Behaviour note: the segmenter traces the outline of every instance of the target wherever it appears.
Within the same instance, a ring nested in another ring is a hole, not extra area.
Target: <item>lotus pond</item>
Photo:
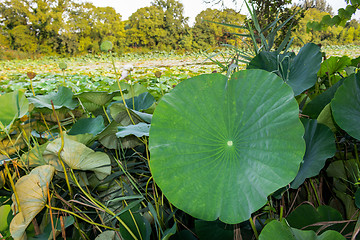
[[[141,58],[131,55],[113,58],[110,54],[63,59],[49,57],[34,61],[1,62],[0,135],[0,239],[118,239],[131,240],[170,239],[174,240],[213,239],[277,239],[281,240],[310,239],[357,239],[360,228],[360,192],[359,188],[360,170],[359,152],[360,142],[360,75],[358,71],[360,56],[325,54],[317,45],[309,43],[298,50],[283,53],[262,51],[247,63],[222,71],[229,59],[220,57],[215,64],[200,53],[181,57],[174,55],[157,55]]]

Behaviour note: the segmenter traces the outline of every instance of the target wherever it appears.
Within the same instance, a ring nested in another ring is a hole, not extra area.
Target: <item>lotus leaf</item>
[[[138,111],[145,110],[149,108],[155,103],[155,99],[150,93],[146,92],[141,94],[140,95],[133,98],[126,99],[126,104],[128,108]]]
[[[20,239],[25,239],[25,231],[27,227],[34,217],[42,210],[46,203],[47,199],[47,193],[49,184],[55,172],[55,168],[49,165],[44,165],[36,168],[32,170],[29,174],[22,177],[16,182],[15,187],[20,205],[21,211],[17,213],[13,219],[10,224],[10,231],[12,236],[15,240]],[[12,197],[13,202],[13,206],[18,212],[19,208],[16,204],[16,201],[14,195]]]
[[[64,139],[64,146],[61,152],[61,157],[64,162],[72,169],[87,171],[94,171],[97,177],[101,180],[111,173],[110,159],[106,153],[100,152],[96,152],[89,148],[85,145],[79,142],[72,140],[65,136]],[[44,156],[48,159],[52,159],[54,161],[58,161],[58,153],[61,147],[61,137],[48,144],[44,152]],[[64,171],[57,163],[55,166],[58,171]]]
[[[101,115],[94,118],[88,118],[80,119],[75,123],[71,129],[68,134],[71,135],[75,135],[89,133],[95,136],[96,135],[102,131],[105,128],[104,121],[103,117]]]
[[[329,230],[318,236],[316,234],[314,231],[306,231],[293,228],[289,227],[285,222],[281,222],[274,220],[267,224],[262,231],[259,237],[259,240],[274,240],[272,239],[281,240],[300,240],[304,239],[309,240],[345,240],[345,237],[339,233],[335,231]]]
[[[328,127],[334,132],[338,131],[337,130],[337,128],[335,122],[334,122],[330,103],[326,105],[320,113],[317,118],[317,122],[320,124],[326,125]]]
[[[339,86],[343,83],[343,78],[331,87],[321,94],[312,99],[305,107],[303,111],[303,115],[307,115],[311,118],[317,118],[326,105],[330,103],[334,96]]]
[[[28,100],[24,97],[24,92],[18,91],[13,91],[15,92],[7,93],[5,94],[0,96],[0,129],[3,128],[9,128],[9,127],[15,119],[20,118],[26,114],[28,110],[29,106]]]
[[[343,84],[339,87],[335,94],[334,98],[331,103],[331,107],[334,119],[337,124],[350,135],[356,139],[360,140],[360,86],[360,73],[357,73],[348,78],[344,80]]]
[[[150,168],[155,181],[172,204],[195,217],[208,221],[219,219],[226,223],[239,223],[249,218],[252,212],[256,211],[266,203],[268,195],[289,183],[296,176],[305,151],[304,129],[298,117],[299,109],[291,88],[276,75],[262,70],[248,70],[235,73],[230,80],[220,74],[207,74],[185,80],[164,97],[155,110],[150,131],[149,147],[151,153]]]
[[[248,69],[261,69],[278,74],[285,82],[291,86],[293,90],[295,95],[299,95],[305,90],[311,87],[316,83],[317,77],[317,72],[319,71],[321,62],[321,55],[320,48],[316,45],[312,43],[309,43],[302,47],[299,52],[295,57],[293,54],[278,54],[275,52],[269,52],[263,51],[258,54],[249,64]]]
[[[12,218],[11,207],[10,205],[3,205],[1,206],[0,207],[0,233],[5,234],[3,233],[8,233],[9,227],[9,225],[13,217]]]
[[[117,91],[110,93],[103,91],[93,91],[89,92],[85,92],[78,94],[75,95],[75,97],[78,97],[83,105],[88,111],[92,112],[104,106],[113,99],[114,96],[116,96],[120,95],[120,91]]]
[[[148,123],[151,123],[152,115],[150,114],[137,111],[125,107],[125,105],[121,102],[123,101],[118,101],[111,103],[108,108],[110,112],[111,117],[116,121],[122,125],[125,126],[132,124],[133,124],[130,118],[129,117],[129,113],[131,113],[130,114],[135,124],[144,121]],[[128,114],[126,110],[126,109],[130,110]]]
[[[73,94],[70,88],[66,88],[66,87],[61,86],[58,88],[58,92],[52,92],[46,95],[38,95],[33,97],[29,97],[28,99],[30,103],[33,103],[35,107],[40,108],[46,108],[52,110],[52,102],[53,104],[55,109],[59,109],[63,108],[74,109],[77,107],[78,103],[79,102],[72,98]]]
[[[308,119],[302,119],[302,122],[305,128],[305,133],[304,137],[306,144],[306,150],[303,162],[297,175],[293,182],[291,184],[291,188],[297,189],[305,180],[307,178],[313,177],[319,174],[319,173],[324,166],[327,159],[335,155],[336,149],[334,135],[330,129],[326,125],[318,124],[316,120]]]
[[[333,56],[328,59],[325,60],[321,65],[321,67],[318,73],[319,78],[320,77],[325,76],[329,76],[344,69],[347,66],[351,64],[351,60],[348,56],[338,57]]]
[[[117,137],[123,137],[131,135],[134,135],[138,137],[146,136],[150,136],[149,135],[150,124],[146,124],[146,123],[141,122],[135,125],[122,126],[118,127],[118,131],[119,130],[116,134]]]
[[[323,205],[325,206],[320,206],[316,209],[312,206],[308,204],[303,204],[298,207],[293,211],[289,215],[286,219],[291,227],[300,229],[312,224],[320,222],[335,221],[339,221],[343,220],[341,214],[335,209],[329,206]],[[308,227],[305,229],[316,231],[322,226],[313,226],[312,227]]]

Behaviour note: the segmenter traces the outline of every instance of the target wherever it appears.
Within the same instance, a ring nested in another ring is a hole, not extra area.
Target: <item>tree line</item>
[[[208,8],[197,15],[194,26],[190,27],[187,19],[184,15],[184,8],[182,3],[176,0],[153,0],[150,6],[141,8],[131,15],[128,20],[124,21],[120,13],[116,12],[114,8],[108,7],[97,7],[90,3],[80,3],[74,0],[0,0],[0,51],[19,51],[34,54],[56,54],[73,55],[91,52],[96,53],[100,51],[99,47],[102,41],[108,40],[114,43],[114,51],[118,52],[133,51],[162,50],[168,51],[173,50],[191,51],[208,49],[216,46],[220,43],[226,43],[240,47],[244,45],[241,37],[233,35],[234,32],[244,34],[245,30],[238,28],[232,28],[213,23],[214,22],[242,25],[247,21],[245,16],[232,9],[217,10]],[[312,41],[317,43],[334,44],[346,44],[359,41],[360,33],[359,23],[355,19],[343,26],[331,27],[322,31],[316,31],[310,30],[306,27],[307,21],[320,19],[332,9],[326,5],[316,4],[305,11],[308,5],[294,6],[287,10],[280,5],[273,7],[270,14],[274,15],[274,9],[281,9],[285,12],[296,12],[299,7],[304,9],[297,14],[302,14],[293,26],[294,43],[300,45],[304,42]],[[268,10],[261,10],[264,6],[263,1],[251,0],[256,4],[258,16],[268,16],[260,20],[265,23],[272,17],[258,11],[270,11]],[[282,1],[282,5],[291,3],[291,0]],[[316,0],[315,2],[324,2],[324,0]]]

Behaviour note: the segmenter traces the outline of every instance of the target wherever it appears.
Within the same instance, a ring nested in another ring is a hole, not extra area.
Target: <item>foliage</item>
[[[323,58],[319,47],[312,43],[306,44],[295,54],[284,45],[281,50],[272,48],[276,34],[265,36],[255,18],[254,23],[264,49],[254,44],[253,58],[249,53],[245,71],[234,67],[224,75],[202,68],[190,73],[184,68],[140,68],[124,67],[121,76],[118,72],[116,55],[112,52],[83,58],[84,63],[111,61],[113,70],[93,72],[91,76],[75,75],[77,62],[65,61],[67,67],[52,58],[43,59],[50,64],[50,74],[34,74],[34,68],[42,64],[32,62],[26,72],[16,75],[14,81],[21,80],[17,88],[26,87],[28,92],[11,90],[14,84],[5,77],[0,81],[8,93],[1,93],[0,172],[0,230],[3,238],[90,239],[208,239],[212,237],[224,239],[333,239],[356,238],[359,231],[359,154],[360,140],[358,124],[359,120],[359,59],[345,56]],[[3,68],[19,71],[22,62],[1,62]],[[107,51],[120,45],[111,45],[105,39],[97,48]],[[153,5],[165,13],[163,1],[156,1]],[[250,38],[257,44],[254,32],[250,32]],[[139,62],[132,54],[127,58]],[[169,56],[164,54],[164,61],[169,61]]]
[[[360,1],[358,0],[344,0],[348,3],[347,4],[346,8],[342,8],[338,9],[338,14],[333,16],[332,16],[328,14],[322,17],[321,21],[312,21],[307,23],[307,27],[310,29],[317,30],[325,29],[329,26],[343,26],[347,23],[346,22],[350,20],[352,16],[360,7]]]

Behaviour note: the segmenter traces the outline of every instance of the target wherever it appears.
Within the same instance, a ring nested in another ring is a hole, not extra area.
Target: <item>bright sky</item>
[[[82,0],[85,1],[92,2],[96,6],[109,6],[114,7],[116,11],[122,15],[122,20],[127,20],[132,13],[136,12],[137,9],[151,5],[152,0]],[[194,23],[196,15],[207,8],[221,8],[220,5],[205,4],[202,0],[179,0],[179,2],[182,2],[184,6],[184,15],[189,18],[189,25],[192,25]],[[237,0],[237,6],[230,0],[224,0],[225,6],[229,8],[233,8],[237,10],[241,10],[243,14],[247,13],[245,4],[243,4],[243,0]],[[337,9],[347,6],[344,0],[326,0],[333,8],[333,12],[337,14]],[[355,16],[356,20],[360,18],[360,14],[358,10]],[[296,0],[293,2],[297,2],[300,0]]]

